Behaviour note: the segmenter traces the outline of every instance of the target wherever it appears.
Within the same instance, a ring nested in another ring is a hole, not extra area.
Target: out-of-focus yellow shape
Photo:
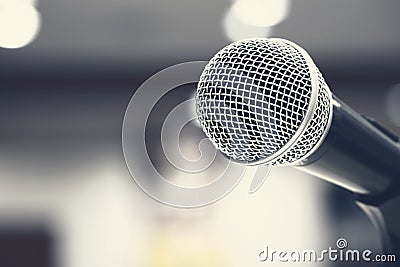
[[[251,25],[243,22],[234,11],[233,7],[228,10],[223,20],[223,25],[226,36],[232,41],[237,41],[242,39],[251,38],[264,38],[269,36],[271,32],[271,27],[263,27]]]
[[[27,45],[33,41],[38,34],[41,23],[40,15],[34,6],[30,5],[29,3],[21,4],[21,1],[16,1],[16,3],[8,2],[0,2],[0,47],[13,49],[23,47]]]
[[[250,25],[262,27],[268,27],[273,26],[283,21],[287,16],[289,12],[289,0],[238,0],[233,4],[232,8],[233,12],[237,15],[240,20],[245,23]]]
[[[208,267],[222,267],[226,266],[226,259],[223,258],[223,251],[217,247],[212,245],[213,243],[196,242],[195,240],[186,239],[184,242],[180,242],[171,238],[161,234],[155,239],[150,247],[145,264],[146,267],[178,267],[182,266],[201,267],[207,266]]]

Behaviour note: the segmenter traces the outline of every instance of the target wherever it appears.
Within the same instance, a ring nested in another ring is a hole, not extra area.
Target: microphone
[[[292,166],[344,188],[354,193],[365,202],[380,203],[398,194],[400,187],[400,147],[398,137],[372,119],[358,114],[332,94],[322,75],[307,52],[297,45],[287,40],[274,38],[245,39],[234,43],[220,50],[209,62],[200,77],[196,95],[196,107],[198,118],[204,131],[212,142],[224,155],[237,162],[250,165]]]

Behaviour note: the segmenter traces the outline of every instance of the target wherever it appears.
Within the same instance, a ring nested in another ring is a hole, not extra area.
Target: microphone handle
[[[383,253],[395,255],[397,261],[390,264],[386,262],[384,266],[398,267],[400,256],[400,217],[398,212],[400,207],[400,151],[399,138],[374,120],[360,115],[354,111],[334,96],[333,115],[331,126],[320,147],[307,159],[301,162],[297,168],[333,183],[354,193],[356,203],[367,215],[379,233]]]
[[[333,115],[332,122],[325,139],[317,150],[305,160],[300,163],[299,169],[329,181],[356,194],[360,198],[362,198],[369,202],[382,202],[400,193],[400,146],[398,137],[372,119],[363,116],[357,113],[333,95]]]

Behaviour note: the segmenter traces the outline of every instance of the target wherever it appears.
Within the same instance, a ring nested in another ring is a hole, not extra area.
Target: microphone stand
[[[383,200],[371,198],[364,196],[360,196],[356,198],[356,203],[367,215],[377,230],[379,235],[383,254],[394,254],[396,258],[396,262],[383,262],[376,266],[389,266],[393,267],[400,266],[400,211],[400,192],[396,196]]]

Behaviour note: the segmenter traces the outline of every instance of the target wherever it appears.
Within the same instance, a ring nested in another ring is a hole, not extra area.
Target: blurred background
[[[324,75],[332,91],[357,111],[375,118],[394,132],[400,135],[400,35],[398,31],[400,2],[393,0],[322,0],[218,0],[214,1],[172,0],[78,0],[61,1],[39,0],[0,0],[0,266],[61,267],[122,267],[129,266],[158,267],[181,266],[254,266],[269,265],[258,261],[257,254],[266,246],[277,249],[324,249],[334,245],[338,238],[345,237],[352,248],[379,250],[378,235],[367,218],[353,202],[349,194],[330,184],[290,168],[274,168],[262,188],[252,196],[247,193],[252,176],[246,177],[229,195],[218,202],[203,208],[187,210],[165,206],[148,197],[132,180],[122,155],[121,134],[123,116],[130,99],[141,83],[159,70],[181,62],[210,59],[219,49],[233,41],[251,37],[282,37],[296,42],[308,51]],[[155,140],[149,146],[155,165],[166,173],[171,169],[163,157],[159,141],[159,126],[164,115],[148,124],[148,135]],[[175,94],[174,103],[190,98],[196,89],[194,84]],[[159,105],[159,114],[169,114],[171,97]],[[198,146],[187,133],[185,143],[194,151]],[[341,266],[326,262],[314,266]]]

